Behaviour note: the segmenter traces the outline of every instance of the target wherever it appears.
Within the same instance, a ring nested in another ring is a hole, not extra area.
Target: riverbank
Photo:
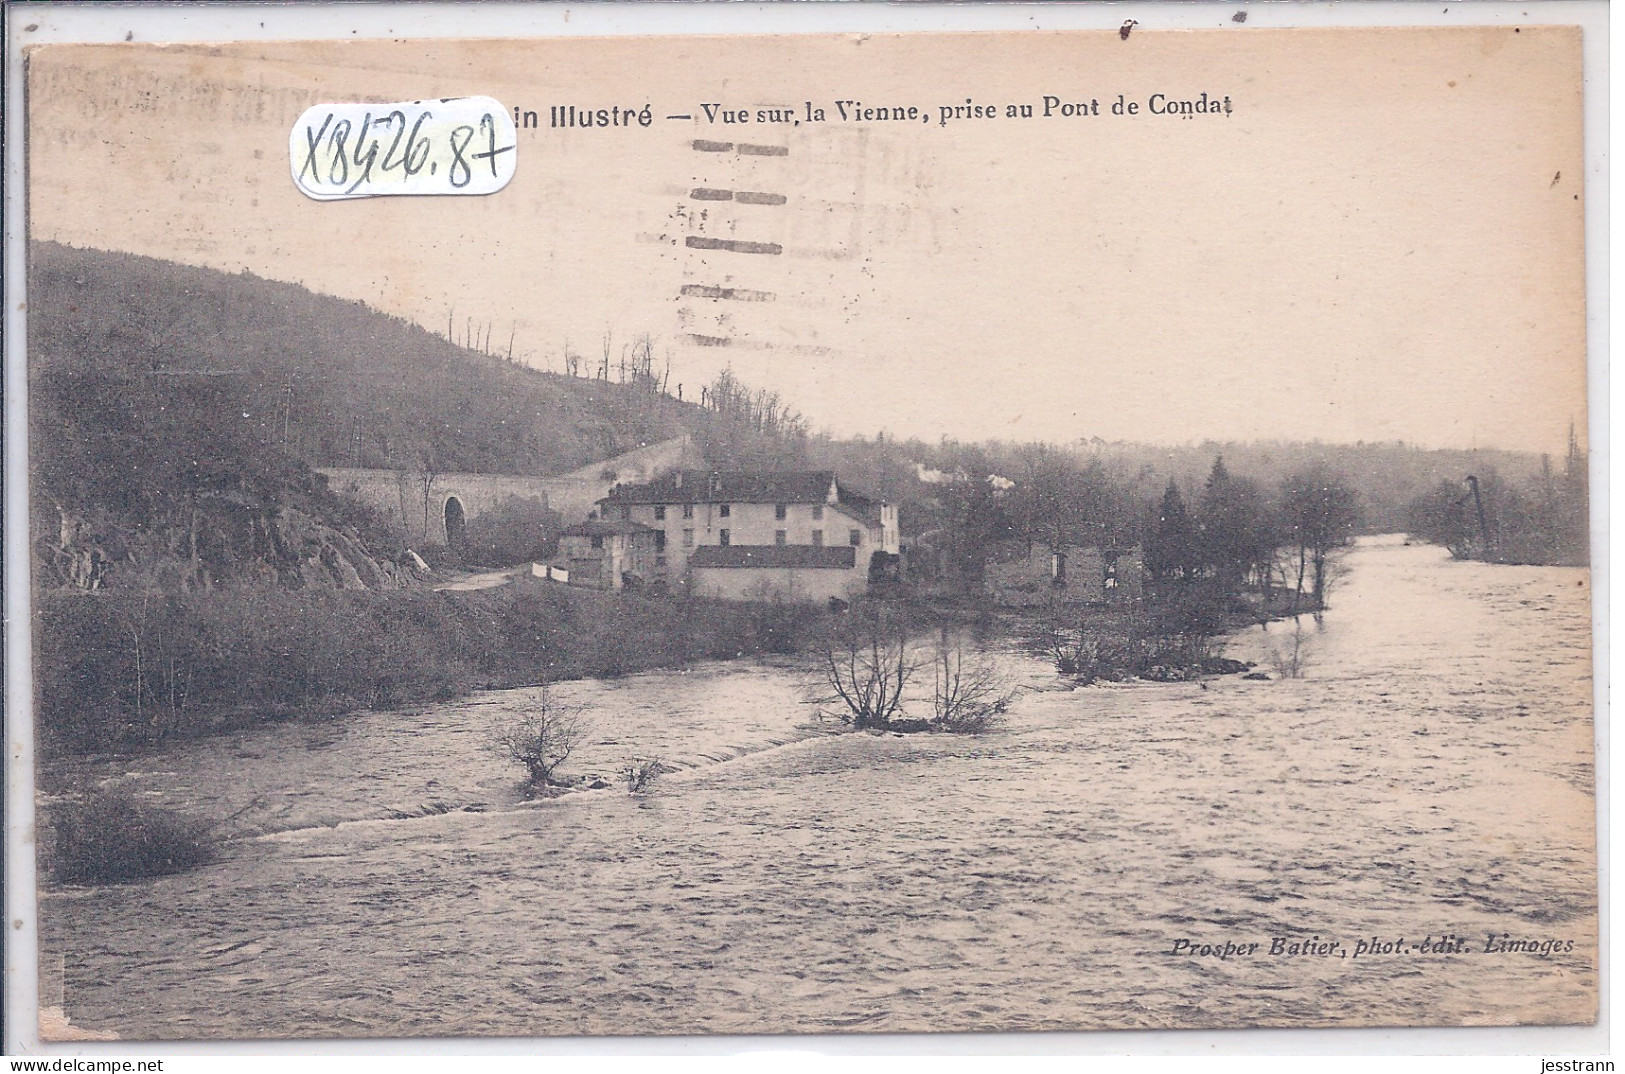
[[[812,605],[726,602],[667,595],[598,592],[556,585],[524,590],[504,587],[463,591],[348,591],[236,587],[185,593],[118,591],[43,594],[37,601],[36,634],[39,742],[47,756],[133,750],[262,723],[450,701],[485,690],[526,686],[545,680],[603,679],[704,661],[799,653],[813,645],[830,618],[826,610]],[[1223,671],[1208,643],[1212,635],[1289,614],[1292,598],[1280,594],[1274,602],[1236,601],[1197,615],[1176,604],[1169,611],[1074,608],[1063,630],[1112,642],[1148,637],[1184,639],[1176,645],[1156,644],[1089,677],[1128,677],[1144,673],[1165,681],[1186,667]],[[957,602],[905,599],[896,605],[903,628],[923,635],[945,624],[969,625],[1017,639],[1054,639],[1057,627],[977,601]],[[1062,674],[1077,674],[1076,663],[1055,651]]]
[[[611,679],[637,671],[797,650],[820,619],[816,608],[592,592],[558,586],[531,592],[461,592],[228,589],[179,594],[108,591],[94,594],[44,595],[37,601],[36,644],[38,740],[46,756],[135,749],[266,722],[447,701],[485,690],[580,678]]]

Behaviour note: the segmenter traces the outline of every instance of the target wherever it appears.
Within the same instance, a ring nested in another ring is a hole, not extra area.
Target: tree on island
[[[1105,547],[1120,539],[1132,512],[1124,510],[1125,499],[1097,458],[1081,463],[1073,453],[1045,444],[1033,444],[1020,451],[1021,476],[1010,496],[1008,509],[1011,519],[1028,541],[1056,552],[1070,546]]]
[[[1230,475],[1222,456],[1216,457],[1199,501],[1196,530],[1197,552],[1202,564],[1224,593],[1234,595],[1240,592],[1250,574],[1259,573],[1267,595],[1269,568],[1277,542],[1269,510],[1257,485],[1248,478]]]
[[[1167,487],[1148,527],[1144,543],[1143,557],[1145,569],[1153,583],[1164,590],[1170,585],[1193,580],[1197,572],[1198,554],[1196,530],[1176,482],[1170,477]]]
[[[1316,465],[1290,475],[1282,483],[1280,508],[1283,529],[1295,553],[1297,594],[1303,594],[1306,575],[1311,579],[1313,601],[1317,607],[1323,606],[1335,555],[1351,543],[1359,514],[1356,494],[1339,474],[1322,465]]]
[[[994,728],[1016,696],[1015,689],[993,661],[984,654],[966,654],[964,648],[953,643],[947,626],[939,629],[939,640],[932,662],[933,672],[932,721],[939,730],[962,734],[979,734]]]

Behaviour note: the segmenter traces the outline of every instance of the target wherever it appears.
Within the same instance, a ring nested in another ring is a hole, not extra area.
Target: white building
[[[847,599],[865,592],[876,552],[895,558],[901,549],[896,507],[844,489],[830,471],[769,472],[680,470],[643,485],[617,485],[598,505],[605,521],[639,523],[654,530],[654,580],[687,585],[694,594],[729,599]],[[895,559],[883,559],[880,566],[895,564]]]

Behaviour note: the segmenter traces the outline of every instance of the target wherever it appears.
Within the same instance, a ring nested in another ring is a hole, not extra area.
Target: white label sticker
[[[328,200],[389,195],[486,195],[501,190],[515,173],[517,149],[515,124],[501,103],[490,97],[478,96],[391,104],[321,104],[304,111],[290,133],[291,172],[298,188],[313,199]]]

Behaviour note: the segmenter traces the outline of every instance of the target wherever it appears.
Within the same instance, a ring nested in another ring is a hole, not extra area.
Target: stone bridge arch
[[[398,523],[408,543],[442,547],[452,542],[457,530],[512,499],[537,500],[559,515],[563,526],[583,521],[616,482],[647,482],[675,469],[702,465],[689,437],[684,436],[591,464],[562,475],[543,476],[454,472],[426,475],[420,472],[353,468],[319,468],[333,490],[381,511]]]
[[[461,545],[465,537],[466,525],[466,513],[458,496],[453,492],[445,497],[442,507],[442,523],[446,538],[446,543],[455,547]],[[543,500],[543,507],[547,506]]]

